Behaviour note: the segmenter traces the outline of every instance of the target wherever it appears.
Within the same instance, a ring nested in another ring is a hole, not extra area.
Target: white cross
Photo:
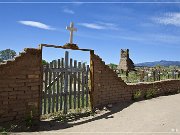
[[[66,29],[70,31],[70,36],[69,43],[72,44],[73,44],[73,32],[78,30],[75,28],[74,29],[74,25],[72,21],[70,24],[70,27],[66,27]]]

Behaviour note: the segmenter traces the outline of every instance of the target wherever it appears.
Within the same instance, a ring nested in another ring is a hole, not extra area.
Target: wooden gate
[[[41,114],[47,114],[56,112],[61,111],[66,115],[69,109],[85,108],[89,106],[89,89],[88,85],[89,71],[89,66],[84,63],[78,62],[75,60],[69,59],[69,54],[66,50],[65,54],[65,58],[60,59],[50,62],[50,64],[44,65],[43,70],[43,86],[42,101],[42,105]]]

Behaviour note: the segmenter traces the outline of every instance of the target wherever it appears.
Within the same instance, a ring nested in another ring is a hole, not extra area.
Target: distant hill
[[[171,61],[161,60],[161,61],[147,62],[135,64],[135,66],[141,66],[152,67],[157,65],[166,66],[180,66],[180,61]]]

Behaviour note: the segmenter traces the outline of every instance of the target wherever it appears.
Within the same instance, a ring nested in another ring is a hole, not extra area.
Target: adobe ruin
[[[135,67],[133,62],[129,57],[129,49],[121,49],[121,52],[120,57],[121,55],[120,61],[118,67],[119,70],[127,72],[128,71],[134,71],[135,69],[134,70]]]

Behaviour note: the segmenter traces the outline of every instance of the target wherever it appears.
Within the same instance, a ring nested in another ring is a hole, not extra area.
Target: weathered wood
[[[51,111],[51,101],[52,93],[51,89],[48,89],[48,113],[52,112]],[[49,84],[51,82],[52,76],[52,72],[50,70],[49,72]],[[49,66],[49,68],[52,68],[52,61]]]
[[[44,92],[43,90],[44,111],[43,109],[44,114],[48,114],[52,112],[57,112],[62,109],[64,114],[67,114],[68,110],[74,108],[74,109],[79,108],[84,108],[85,106],[88,107],[88,102],[89,90],[88,83],[89,67],[84,64],[81,65],[81,62],[74,61],[74,68],[73,65],[73,61],[71,58],[69,62],[69,56],[68,52],[65,52],[65,61],[63,57],[61,60],[51,62],[49,66],[47,67],[43,66],[44,76]]]
[[[56,82],[53,83],[52,96],[52,113],[54,113],[55,105],[55,86]],[[56,62],[55,59],[52,63],[53,68],[56,68]],[[53,74],[53,80],[55,80],[56,73],[54,71]]]
[[[60,93],[64,93],[63,92],[63,88],[64,90],[63,86],[64,88],[63,83],[64,73],[62,73],[62,75],[60,79],[61,86],[60,89]],[[60,110],[62,110],[63,103],[63,99],[62,94],[60,96]],[[61,67],[64,67],[64,58],[62,58],[61,61]]]
[[[94,64],[93,59],[94,55],[94,51],[92,51],[94,50],[90,51],[90,73],[91,87],[90,96],[91,108],[92,112],[94,110],[93,103],[93,99],[94,101],[92,94],[93,96],[94,88]]]
[[[45,70],[44,74],[45,78],[44,77],[45,82],[44,86],[45,84],[44,95],[44,114],[46,114],[46,109],[47,95],[47,87],[46,87],[48,83],[48,72],[49,71]],[[48,69],[49,67],[48,63],[46,66],[46,69]]]
[[[59,83],[59,79],[58,77],[57,81],[56,94],[57,92],[56,99],[56,112],[58,112],[59,103],[59,99],[60,93],[59,95],[60,91],[59,88],[60,90]],[[58,59],[57,63],[57,67],[60,68],[60,59]],[[61,73],[57,72],[57,76],[59,76],[59,74]]]
[[[69,94],[70,92],[69,99],[69,109],[72,109],[72,72],[70,72],[69,77]],[[71,58],[70,60],[70,70],[72,68],[72,64],[73,60]]]
[[[84,108],[84,94],[85,80],[85,73],[87,72],[82,72],[82,76],[81,81],[82,79],[82,86],[81,84],[82,88],[82,95],[81,96],[82,108]],[[86,71],[85,64],[86,63],[83,63],[83,67],[84,71]]]
[[[80,72],[78,72],[78,108],[80,108],[80,80],[81,82],[80,77]],[[78,68],[81,68],[81,62],[78,62]]]
[[[54,82],[56,82],[60,77],[61,79],[62,74],[61,72],[58,76],[57,74],[57,78],[56,76],[54,80],[50,82],[50,84],[46,86],[48,90],[49,89],[51,88],[52,85],[53,87]],[[59,73],[59,72],[58,71],[58,73]]]
[[[91,51],[91,49],[79,49],[67,48],[62,46],[52,45],[45,44],[41,44],[40,46],[41,48],[44,47],[49,47],[58,48],[67,49],[76,50],[87,51]]]
[[[74,103],[74,109],[76,109],[76,79],[77,73],[75,71],[74,76],[74,101],[73,99]],[[77,68],[77,61],[75,59],[74,64],[74,68]]]
[[[65,94],[64,99],[64,111],[63,109],[64,114],[67,114],[67,97],[66,93],[68,92],[68,73],[69,72],[65,71],[64,85],[64,90]],[[68,68],[68,64],[69,54],[66,50],[65,55],[65,68]]]
[[[48,71],[55,72],[66,72],[66,71],[74,73],[75,72],[83,72],[83,68],[75,68],[71,67],[73,68],[54,68],[48,69]]]
[[[85,81],[86,93],[85,91],[86,95],[86,107],[88,107],[88,102],[89,98],[88,100],[89,92],[88,80],[89,70],[89,65],[87,65],[86,76],[85,80],[87,81]]]

